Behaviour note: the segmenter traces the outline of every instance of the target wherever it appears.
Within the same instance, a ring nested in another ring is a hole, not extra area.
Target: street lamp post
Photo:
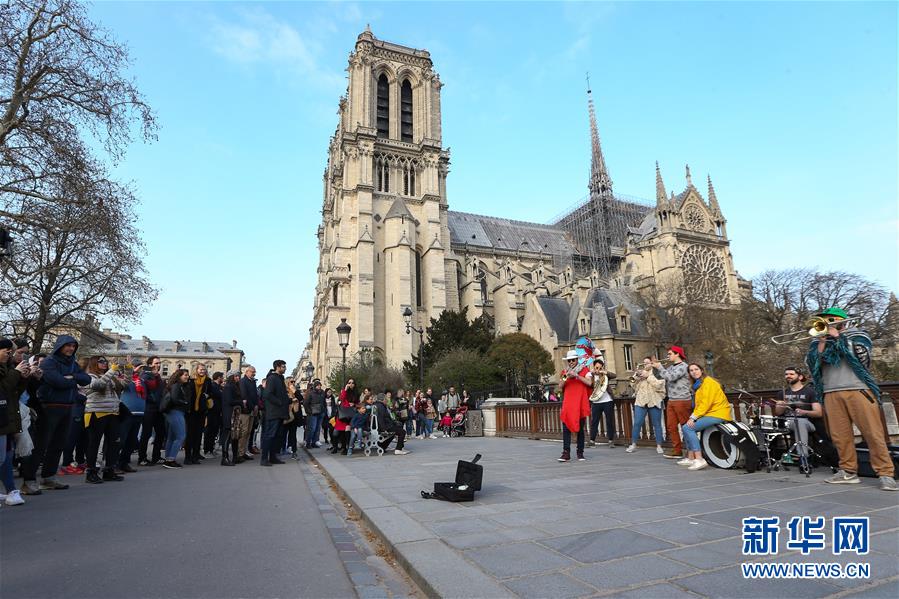
[[[706,369],[709,376],[714,376],[713,366],[714,364],[714,355],[710,350],[706,350],[704,357],[705,357]]]
[[[406,333],[409,334],[414,331],[419,334],[418,360],[419,362],[419,386],[423,387],[423,355],[422,355],[424,327],[418,328],[412,325],[412,319],[413,313],[410,306],[406,306],[402,314],[404,318],[406,327]]]
[[[341,384],[345,383],[346,379],[345,368],[346,370],[346,350],[349,344],[349,339],[351,331],[351,326],[346,322],[346,318],[341,318],[341,323],[336,328],[338,336],[338,340],[342,350],[342,379]]]
[[[305,367],[305,370],[306,378],[309,383],[311,383],[314,372],[314,367],[312,363],[310,362],[309,361]]]

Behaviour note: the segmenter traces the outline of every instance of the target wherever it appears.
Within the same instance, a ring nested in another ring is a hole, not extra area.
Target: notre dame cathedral
[[[609,369],[619,372],[629,371],[644,354],[656,351],[643,317],[640,298],[667,289],[683,289],[690,301],[721,307],[736,304],[749,285],[735,272],[724,218],[710,178],[705,198],[694,185],[687,166],[684,191],[668,194],[656,164],[656,204],[616,196],[603,157],[592,98],[587,92],[592,151],[588,199],[551,225],[451,211],[446,197],[450,157],[441,140],[441,82],[428,52],[377,39],[368,28],[359,35],[348,62],[348,89],[339,102],[339,124],[330,142],[323,184],[322,222],[317,232],[320,255],[308,355],[316,376],[325,378],[340,362],[342,353],[335,330],[343,318],[353,328],[346,354],[374,350],[395,366],[417,352],[418,335],[406,333],[403,310],[411,308],[413,326],[425,327],[444,310],[466,309],[470,319],[486,314],[498,335],[521,331],[533,337],[557,358],[568,350],[579,335],[588,335],[605,355]]]

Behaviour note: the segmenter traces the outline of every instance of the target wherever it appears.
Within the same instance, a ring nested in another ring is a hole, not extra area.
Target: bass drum
[[[719,468],[725,469],[738,468],[744,468],[749,472],[754,472],[758,467],[759,461],[758,440],[755,433],[745,423],[737,422],[724,422],[703,430],[701,434],[701,446],[703,455],[706,461]]]

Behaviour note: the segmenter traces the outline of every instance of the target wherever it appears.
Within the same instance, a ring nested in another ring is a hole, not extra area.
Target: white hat
[[[579,357],[576,350],[573,349],[568,351],[566,355],[565,360],[577,360]]]

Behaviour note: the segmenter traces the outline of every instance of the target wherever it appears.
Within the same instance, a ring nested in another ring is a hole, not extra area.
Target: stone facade
[[[164,378],[179,368],[191,369],[198,364],[204,364],[211,375],[218,371],[225,373],[230,369],[244,369],[244,352],[237,347],[237,341],[228,342],[201,342],[170,340],[152,340],[144,335],[141,339],[133,339],[129,336],[112,333],[113,341],[96,349],[95,353],[103,355],[122,364],[129,357],[145,361],[152,356],[159,356],[161,363],[161,373]]]
[[[390,364],[398,365],[417,351],[418,336],[406,334],[402,313],[407,306],[413,309],[413,326],[422,327],[446,309],[466,308],[470,319],[487,314],[497,335],[521,331],[531,335],[559,359],[580,334],[588,334],[607,355],[610,369],[624,372],[655,348],[641,319],[640,296],[666,289],[682,289],[694,301],[722,307],[737,304],[748,283],[739,278],[730,253],[725,220],[710,180],[707,199],[694,187],[688,167],[684,192],[666,197],[658,165],[656,170],[657,196],[656,206],[615,196],[602,152],[591,98],[589,105],[592,151],[589,201],[550,225],[450,211],[447,199],[448,152],[441,143],[440,81],[427,52],[379,40],[368,30],[360,34],[348,64],[348,92],[339,102],[339,125],[331,140],[325,174],[321,225],[318,230],[320,261],[307,360],[315,366],[315,376],[324,378],[342,359],[335,329],[343,317],[352,327],[347,356],[365,348],[381,353]]]

